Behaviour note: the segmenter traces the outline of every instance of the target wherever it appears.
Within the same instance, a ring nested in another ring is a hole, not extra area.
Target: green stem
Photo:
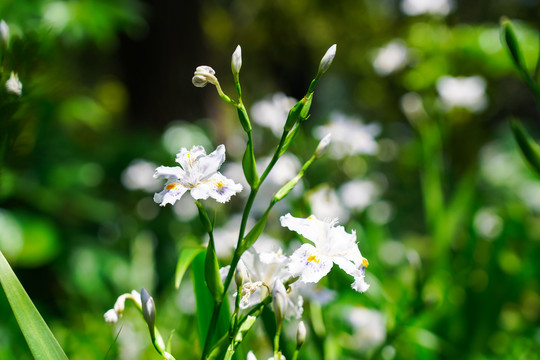
[[[279,321],[277,325],[276,333],[274,339],[274,360],[281,360],[281,353],[279,350],[279,343],[280,337],[283,321]]]

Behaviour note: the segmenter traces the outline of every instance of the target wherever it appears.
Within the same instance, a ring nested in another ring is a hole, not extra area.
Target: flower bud
[[[305,341],[306,335],[306,329],[305,325],[303,321],[300,321],[298,325],[296,338],[297,344],[297,349],[298,349],[302,346]]]
[[[5,21],[1,19],[0,24],[0,42],[4,47],[8,45],[10,36],[10,31],[9,27]]]
[[[192,78],[192,82],[194,86],[199,87],[205,87],[209,82],[215,85],[217,83],[217,79],[215,76],[215,70],[208,66],[201,66],[197,67],[194,73],[194,77]]]
[[[328,69],[331,65],[335,56],[336,52],[337,44],[333,44],[327,51],[321,60],[317,76],[318,77],[322,76]]]
[[[331,134],[329,133],[322,138],[317,147],[315,151],[315,156],[316,158],[320,158],[326,151],[331,140]]]
[[[104,315],[104,319],[106,323],[115,323],[117,322],[119,318],[118,315],[114,309],[109,309]]]
[[[153,299],[145,288],[141,288],[141,295],[142,313],[145,320],[149,328],[152,339],[153,341],[155,338],[155,328],[154,330],[156,312],[155,308],[155,304]]]
[[[240,45],[238,45],[232,56],[231,66],[233,75],[237,77],[240,71],[242,64],[242,58],[241,49]]]
[[[245,279],[246,279],[247,275],[247,270],[243,262],[240,260],[238,263],[235,273],[235,282],[238,289],[241,289]]]
[[[22,92],[22,83],[19,81],[18,76],[15,72],[11,72],[11,76],[10,77],[5,84],[6,90],[8,93],[13,94],[17,96],[21,96]]]
[[[279,324],[284,320],[287,307],[287,294],[286,290],[282,281],[278,279],[275,280],[272,293],[273,299],[273,305],[276,318],[276,322]]]

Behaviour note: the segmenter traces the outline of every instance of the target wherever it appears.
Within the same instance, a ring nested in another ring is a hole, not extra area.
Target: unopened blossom
[[[327,51],[321,60],[319,67],[317,76],[319,77],[323,75],[328,69],[331,65],[336,54],[337,46],[336,44],[333,44]]]
[[[10,78],[7,81],[5,85],[6,89],[7,92],[18,96],[21,96],[22,92],[22,83],[19,81],[18,76],[15,72],[11,72]]]
[[[109,310],[104,314],[104,318],[107,323],[116,323],[123,313],[125,309],[125,300],[132,300],[137,307],[141,308],[142,304],[141,300],[141,296],[139,292],[134,290],[130,293],[126,293],[118,297],[115,303],[113,308]]]
[[[334,263],[355,279],[351,287],[359,292],[365,292],[370,286],[364,281],[365,269],[368,265],[368,261],[361,254],[357,246],[355,230],[350,234],[346,232],[343,226],[336,226],[337,219],[329,222],[320,220],[313,216],[306,218],[297,218],[288,214],[279,218],[282,225],[310,240],[313,244],[304,244],[291,255],[288,267],[292,274],[300,277],[299,280],[308,283],[317,282],[329,273]]]
[[[231,65],[232,71],[235,76],[239,74],[242,64],[242,56],[241,49],[240,45],[238,45],[232,56]]]
[[[324,136],[319,143],[316,149],[315,154],[316,157],[319,158],[324,155],[331,141],[331,134],[328,134]]]
[[[216,85],[218,81],[215,75],[215,70],[209,66],[204,65],[202,66],[198,66],[195,71],[192,80],[193,85],[197,87],[205,87],[209,83]]]
[[[164,191],[154,194],[154,201],[162,206],[169,204],[173,204],[182,197],[185,192],[189,190],[191,195],[195,199],[206,199],[210,197],[221,203],[229,201],[231,197],[242,190],[242,185],[238,184],[222,175],[218,170],[225,159],[225,149],[224,145],[219,145],[215,151],[207,156],[203,146],[195,146],[188,150],[184,148],[177,154],[176,161],[181,165],[177,167],[171,167],[161,166],[156,169],[154,177],[159,178],[164,178],[167,180]]]

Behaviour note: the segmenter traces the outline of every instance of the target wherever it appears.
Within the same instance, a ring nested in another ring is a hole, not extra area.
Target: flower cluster
[[[154,194],[154,201],[161,206],[174,205],[188,191],[195,201],[203,227],[208,234],[208,242],[197,250],[189,250],[185,257],[180,256],[178,272],[185,271],[190,262],[180,265],[202,251],[205,256],[203,278],[215,304],[201,358],[231,358],[243,337],[265,306],[271,306],[275,314],[276,328],[273,360],[286,360],[280,349],[279,340],[284,320],[302,318],[304,300],[302,294],[310,294],[309,284],[315,284],[328,274],[335,263],[354,279],[351,287],[358,292],[364,292],[370,287],[365,281],[365,272],[368,262],[361,254],[357,244],[355,230],[349,233],[334,220],[319,220],[314,214],[306,218],[293,217],[289,212],[280,218],[281,225],[303,237],[306,241],[288,256],[278,245],[270,250],[260,244],[264,242],[264,230],[270,210],[294,189],[312,163],[324,155],[328,148],[335,158],[361,153],[372,154],[378,150],[374,138],[380,130],[376,125],[362,125],[341,115],[334,114],[331,125],[315,128],[320,141],[310,158],[301,167],[299,160],[286,153],[304,120],[308,119],[314,91],[318,81],[331,65],[336,54],[336,46],[332,45],[322,58],[317,73],[304,97],[299,101],[280,95],[275,95],[270,105],[260,106],[256,122],[270,127],[281,139],[274,154],[266,159],[255,159],[251,122],[241,98],[239,75],[242,65],[242,53],[239,45],[232,56],[231,67],[239,99],[234,100],[222,91],[214,70],[208,66],[197,67],[191,82],[197,87],[204,87],[209,83],[215,86],[221,99],[236,108],[240,122],[248,140],[241,164],[245,179],[244,186],[218,172],[225,160],[225,145],[220,145],[208,155],[203,146],[194,146],[190,149],[181,148],[176,157],[177,167],[160,166],[155,169],[154,177],[167,180],[163,190]],[[228,202],[232,196],[242,191],[245,186],[251,189],[239,225],[240,231],[216,231],[201,201],[211,198],[220,203]],[[106,322],[116,322],[123,312],[125,299],[131,299],[141,311],[148,325],[154,346],[165,359],[173,359],[168,345],[164,343],[155,325],[156,311],[153,299],[143,287],[140,293],[134,292],[120,296],[113,308],[105,313]],[[236,286],[233,315],[230,320],[229,335],[222,338],[230,341],[227,345],[211,343],[225,297],[233,279]],[[267,207],[259,210],[255,203],[255,198],[264,180],[267,185],[276,185]],[[307,329],[301,320],[297,329],[297,344],[294,359],[305,340]],[[220,269],[218,258],[230,249],[234,249],[231,263]],[[246,231],[252,213],[259,215],[257,222],[249,225],[252,230]],[[126,182],[133,188],[147,188],[139,183]],[[132,168],[147,171],[149,164],[142,164]],[[235,247],[229,239],[231,234],[236,238]],[[273,119],[261,116],[273,109],[270,114]],[[250,351],[247,359],[255,359],[255,355]],[[279,164],[290,164],[282,171]],[[353,133],[354,142],[348,141]],[[364,206],[369,200],[363,199]],[[286,160],[279,163],[281,157]],[[337,148],[332,142],[337,141]]]

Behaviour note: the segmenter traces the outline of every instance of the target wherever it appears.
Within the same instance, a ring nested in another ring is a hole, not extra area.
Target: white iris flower
[[[301,235],[312,242],[315,246],[308,244],[304,244],[291,255],[288,267],[290,272],[296,276],[300,276],[299,280],[308,283],[316,282],[329,273],[334,263],[355,279],[351,287],[359,292],[365,292],[370,286],[364,281],[365,269],[368,265],[368,261],[361,254],[356,243],[356,235],[354,230],[351,234],[346,232],[343,226],[336,226],[337,219],[330,222],[322,221],[313,216],[306,218],[296,218],[288,214],[280,218],[281,225]]]
[[[195,199],[206,199],[210,197],[221,203],[229,201],[231,196],[234,195],[242,190],[242,185],[238,184],[222,175],[218,170],[225,159],[225,149],[224,145],[220,145],[208,156],[202,146],[195,146],[188,150],[184,148],[177,154],[176,161],[181,165],[178,167],[171,167],[161,166],[156,169],[154,176],[156,178],[166,178],[167,182],[163,191],[154,195],[154,201],[162,206],[169,204],[173,204],[182,197],[185,192],[190,190],[191,196]]]

